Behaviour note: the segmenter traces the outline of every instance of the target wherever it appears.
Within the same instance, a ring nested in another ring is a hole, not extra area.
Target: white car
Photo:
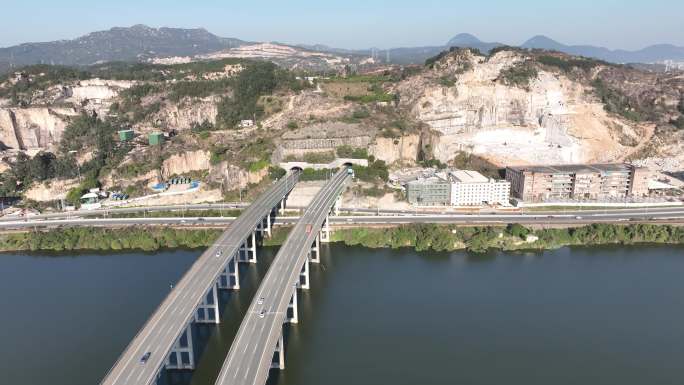
[[[264,297],[260,297],[257,302],[259,304],[257,305],[262,305],[264,301]]]
[[[266,313],[264,309],[262,309],[259,314],[259,318],[263,318],[265,317],[265,313]]]
[[[222,252],[221,251],[217,251],[216,256],[218,259],[222,254]]]

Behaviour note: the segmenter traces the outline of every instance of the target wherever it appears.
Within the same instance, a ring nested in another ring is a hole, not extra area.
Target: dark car
[[[140,362],[141,364],[145,364],[149,359],[151,355],[151,352],[147,352],[141,357]]]

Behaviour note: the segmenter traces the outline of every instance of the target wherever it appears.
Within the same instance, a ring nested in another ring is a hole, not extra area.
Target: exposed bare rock
[[[195,171],[207,170],[211,168],[210,159],[210,155],[208,151],[200,150],[173,155],[164,160],[162,167],[162,178],[168,178],[174,175],[179,175]]]
[[[289,97],[282,111],[274,114],[261,122],[264,128],[273,129],[284,129],[289,122],[296,122],[301,126],[305,125],[313,119],[333,120],[338,119],[351,114],[354,108],[354,104],[337,99],[327,97],[318,93],[309,91],[294,95]]]
[[[420,150],[421,142],[419,134],[411,134],[395,138],[376,137],[374,142],[369,149],[369,154],[374,156],[377,159],[382,160],[389,164],[398,163],[412,163],[417,160]]]
[[[253,172],[242,169],[225,161],[224,161],[213,167],[209,175],[209,179],[222,185],[224,191],[230,191],[238,188],[245,188],[251,184],[256,184],[262,181],[268,174],[268,168]]]
[[[49,149],[55,147],[60,141],[67,123],[66,119],[71,116],[75,116],[79,114],[74,108],[58,108],[34,107],[32,108],[0,108],[0,141],[5,147],[22,150]]]
[[[184,130],[190,129],[195,125],[199,125],[206,121],[212,124],[216,124],[216,119],[218,112],[218,104],[221,98],[217,96],[201,99],[185,99],[178,104],[168,103],[155,115],[155,123],[159,126],[171,129]]]
[[[44,202],[65,199],[69,190],[75,187],[79,184],[79,180],[76,177],[75,179],[61,180],[55,180],[48,182],[38,183],[31,186],[24,194],[25,199],[41,202]]]
[[[459,151],[471,152],[501,165],[539,163],[565,163],[615,160],[632,151],[645,138],[646,128],[607,113],[592,93],[590,87],[558,73],[540,69],[530,78],[528,87],[511,86],[500,80],[503,72],[530,60],[523,52],[502,51],[487,59],[467,51],[458,51],[435,63],[435,69],[400,84],[397,89],[402,96],[402,104],[415,118],[427,124],[440,135],[433,148],[435,158],[444,162],[449,161]],[[439,83],[445,77],[455,84],[450,87]]]

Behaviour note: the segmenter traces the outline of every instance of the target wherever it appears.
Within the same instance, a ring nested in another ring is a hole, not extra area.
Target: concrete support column
[[[249,248],[249,252],[251,253],[251,257],[248,261],[251,263],[257,263],[256,244],[256,232],[252,232],[251,235],[251,242]]]
[[[332,210],[335,216],[338,216],[340,210],[342,197],[343,196],[339,195],[334,202]]]
[[[218,281],[218,285],[219,289],[240,289],[239,280],[239,272],[238,268],[239,250],[228,263],[228,265],[224,269],[221,274]]]
[[[219,307],[218,294],[217,284],[214,284],[204,297],[202,301],[199,305],[195,313],[195,322],[200,323],[220,323]]]
[[[239,261],[242,262],[257,263],[256,246],[256,233],[259,229],[257,225],[257,229],[251,233],[251,235],[245,240],[244,240],[239,249],[240,256]]]
[[[310,288],[309,281],[309,258],[306,258],[299,278],[299,284],[298,286],[299,288],[308,290]]]
[[[166,369],[187,370],[191,370],[195,369],[194,352],[193,348],[191,324],[188,324],[183,332],[174,345],[166,360],[165,365]]]
[[[286,204],[286,197],[280,201],[280,205],[279,212],[281,216],[284,215],[284,212]]]
[[[295,288],[289,304],[288,305],[288,313],[286,317],[286,322],[292,323],[294,324],[298,323],[298,305],[297,292],[296,288]],[[291,312],[291,316],[288,314]]]
[[[265,231],[268,237],[270,238],[271,236],[271,230],[272,226],[271,221],[271,213],[273,212],[269,212],[266,218],[266,224]]]
[[[272,368],[283,370],[285,369],[285,359],[284,340],[282,330],[281,335],[278,341],[277,341],[272,362],[271,367]]]
[[[320,234],[320,242],[325,243],[329,243],[330,241],[330,235],[329,220],[329,216],[326,216],[326,219],[324,220]]]
[[[317,264],[320,263],[320,242],[321,234],[319,233],[315,239],[314,243],[310,252],[310,261]]]

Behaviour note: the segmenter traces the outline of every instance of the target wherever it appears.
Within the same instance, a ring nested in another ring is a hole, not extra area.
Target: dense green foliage
[[[537,61],[541,64],[558,68],[565,72],[570,72],[575,69],[580,69],[584,71],[588,71],[600,65],[609,65],[608,63],[593,59],[581,58],[564,58],[548,55],[542,55],[537,57]]]
[[[331,151],[327,151],[325,152],[311,152],[304,154],[303,159],[305,162],[315,164],[326,164],[332,162],[335,158],[335,154]]]
[[[281,178],[287,174],[286,170],[278,166],[270,166],[269,169],[269,178],[272,180],[277,180]]]
[[[165,248],[196,248],[209,246],[223,231],[219,229],[195,229],[191,230],[173,229],[168,227],[148,228],[133,227],[114,229],[109,229],[85,227],[54,230],[45,232],[15,233],[0,235],[0,250],[4,251],[15,250],[46,250],[59,251],[82,250],[116,250],[135,249],[149,251]]]
[[[324,169],[318,169],[306,168],[301,172],[299,179],[301,181],[306,181],[325,180],[329,179],[331,175],[335,173],[338,170]]]
[[[263,112],[257,103],[260,96],[272,93],[278,85],[280,79],[287,83],[290,80],[278,76],[281,74],[276,65],[270,62],[257,62],[245,68],[238,76],[233,85],[233,97],[224,97],[218,108],[217,123],[226,128],[234,128],[241,119],[253,119],[260,116]]]
[[[349,245],[360,245],[373,248],[388,247],[396,248],[403,247],[413,247],[418,251],[451,251],[465,248],[475,252],[483,252],[489,249],[515,250],[556,248],[565,246],[580,245],[630,244],[649,243],[684,244],[684,227],[677,227],[666,225],[651,225],[647,224],[625,225],[597,224],[577,228],[557,229],[549,229],[534,231],[519,225],[512,225],[506,228],[441,226],[432,224],[417,224],[384,229],[370,228],[359,228],[340,230],[333,232],[333,239]],[[528,234],[535,234],[540,239],[530,243],[523,241]]]
[[[344,145],[336,148],[336,152],[338,157],[342,158],[361,159],[368,159],[368,152],[366,148],[354,148],[348,145]]]
[[[92,77],[90,73],[73,68],[61,66],[43,65],[31,65],[23,68],[17,71],[25,75],[18,79],[16,83],[6,88],[0,88],[0,98],[10,98],[14,104],[29,103],[31,95],[35,91],[42,90],[54,84],[77,80],[84,80]],[[12,74],[6,74],[0,77],[0,84],[9,80],[10,76],[14,76],[13,72]]]
[[[182,81],[171,84],[168,96],[170,100],[177,102],[186,97],[193,98],[202,98],[216,94],[222,94],[228,91],[232,83],[231,79],[223,79],[219,80],[204,80]]]
[[[103,121],[94,116],[82,115],[71,121],[65,130],[60,144],[61,154],[67,154],[71,151],[79,151],[84,148],[95,147],[93,158],[80,167],[80,172],[83,177],[81,185],[69,191],[66,199],[73,204],[77,204],[80,196],[89,189],[100,186],[98,179],[104,170],[113,168],[118,166],[123,158],[131,150],[131,144],[127,142],[119,142],[115,139],[117,131],[123,128],[112,121]]]
[[[592,83],[595,92],[604,105],[604,109],[608,112],[617,114],[627,119],[638,122],[644,120],[645,116],[638,108],[638,106],[626,95],[620,91],[609,86],[603,81],[597,78]]]
[[[381,160],[377,160],[372,156],[368,158],[369,162],[368,167],[361,166],[357,165],[353,165],[352,168],[354,171],[354,176],[362,181],[369,182],[376,182],[380,181],[384,182],[388,181],[389,177],[389,172],[387,166],[385,162]]]
[[[530,63],[520,63],[504,70],[500,71],[500,79],[502,79],[503,83],[507,85],[526,89],[529,88],[530,82],[533,79],[537,77],[538,73],[537,69],[533,67]]]
[[[48,152],[40,152],[32,158],[24,153],[19,153],[15,161],[10,164],[10,168],[0,175],[0,196],[18,196],[21,191],[29,186],[34,182],[40,182],[55,178],[68,178],[75,177],[77,173],[77,167],[73,156],[66,156],[59,158],[52,153]]]
[[[333,241],[373,248],[389,247],[394,248],[411,247],[418,251],[434,251],[441,252],[465,249],[475,252],[484,252],[490,249],[511,250],[539,250],[567,246],[624,244],[684,244],[684,227],[643,224],[625,225],[597,224],[575,228],[534,230],[515,224],[504,227],[461,227],[450,225],[414,224],[388,228],[356,228],[335,230],[332,234]],[[167,227],[133,227],[114,229],[80,227],[45,231],[0,234],[0,251],[39,250],[121,250],[128,249],[151,250],[180,247],[193,248],[209,246],[221,233],[221,229],[175,229]],[[265,240],[264,244],[273,245],[283,244],[290,228],[277,228],[271,239]],[[535,235],[539,239],[533,242],[524,241],[528,235]]]

